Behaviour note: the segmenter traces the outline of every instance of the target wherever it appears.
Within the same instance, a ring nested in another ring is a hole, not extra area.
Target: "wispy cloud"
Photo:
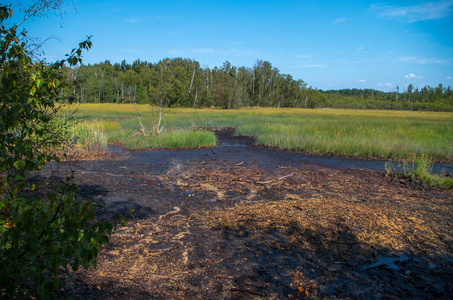
[[[449,80],[453,78],[451,76],[447,76],[447,77],[445,78]]]
[[[319,63],[321,64],[311,64],[297,65],[289,66],[290,69],[307,68],[323,68],[328,66],[325,64]]]
[[[228,50],[219,49],[209,48],[196,48],[188,50],[196,53],[208,54],[223,53]]]
[[[367,82],[366,81],[365,79],[360,79],[356,82],[363,83]]]
[[[139,51],[134,49],[122,49],[121,51],[132,54],[136,54],[140,52]]]
[[[195,48],[190,50],[194,52],[194,53],[211,54],[219,55],[223,55],[228,56],[226,55],[237,56],[258,56],[262,54],[260,53],[255,51],[233,48],[225,49],[205,48]]]
[[[417,79],[420,79],[425,77],[423,76],[418,76],[413,73],[409,73],[411,74],[405,75],[405,78],[410,79],[415,79],[413,78]]]
[[[338,18],[336,19],[331,23],[336,24],[342,23],[348,21],[350,20],[347,18]]]
[[[140,22],[141,19],[139,18],[128,18],[124,20],[128,23],[136,23]]]
[[[370,7],[370,10],[376,12],[379,17],[396,18],[411,23],[420,21],[440,19],[447,17],[451,14],[453,7],[453,0],[445,0],[443,1],[429,2],[425,2],[420,4],[403,6],[403,5],[372,4]]]
[[[169,53],[173,55],[190,56],[196,54],[214,55],[221,56],[261,56],[262,53],[250,50],[238,49],[234,48],[226,49],[213,48],[209,47],[207,48],[191,48],[174,50],[170,50]]]
[[[312,58],[311,56],[303,54],[292,54],[291,57],[299,59],[308,59]]]
[[[360,47],[354,50],[356,51],[352,52],[355,54],[359,53],[365,49],[363,46],[361,47]]]
[[[428,58],[424,58],[412,56],[401,56],[403,57],[399,57],[395,60],[402,62],[409,62],[421,64],[441,64],[448,65],[452,64],[452,59],[448,59]]]
[[[381,83],[377,83],[376,86],[381,87],[387,86],[385,87],[390,87],[393,85],[390,83],[383,83],[385,84]]]

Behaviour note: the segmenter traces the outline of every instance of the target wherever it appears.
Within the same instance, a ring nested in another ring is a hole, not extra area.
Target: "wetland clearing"
[[[222,118],[222,114],[238,115],[238,111],[208,111],[209,117],[198,123],[189,117],[182,118],[179,109],[164,113],[163,122],[169,132],[236,125],[236,129],[200,130],[215,136],[215,144],[193,149],[129,150],[127,142],[122,142],[121,151],[93,160],[66,160],[54,174],[62,178],[72,170],[79,187],[79,197],[89,197],[105,204],[98,217],[106,219],[119,212],[129,217],[129,223],[117,231],[99,256],[97,268],[72,274],[76,281],[68,283],[62,295],[86,299],[128,299],[135,298],[170,299],[278,299],[303,296],[306,291],[311,298],[446,298],[453,292],[450,278],[453,273],[453,237],[451,228],[453,200],[453,191],[427,186],[421,181],[402,176],[389,176],[383,171],[359,169],[305,161],[300,154],[259,146],[259,136],[244,135],[239,117],[236,124]],[[128,122],[136,126],[127,133],[129,137],[141,129],[132,105],[129,114],[109,118],[100,112],[92,115],[98,122],[118,122],[123,129]],[[436,115],[428,114],[424,117],[433,124],[431,131],[451,134],[451,129],[442,126]],[[421,118],[409,113],[405,122],[420,123]],[[387,112],[359,111],[362,115],[384,114]],[[328,111],[313,111],[326,120]],[[206,111],[188,110],[195,115],[205,115]],[[240,113],[253,115],[256,111],[251,109]],[[438,160],[452,161],[448,154]],[[145,124],[146,114],[142,112],[141,119]],[[452,121],[445,117],[444,124]],[[298,113],[286,110],[289,115]]]

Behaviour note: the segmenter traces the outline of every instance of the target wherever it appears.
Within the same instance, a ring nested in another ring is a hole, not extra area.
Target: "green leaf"
[[[42,79],[38,79],[36,82],[36,85],[38,89],[42,86],[43,80]]]
[[[18,288],[14,285],[10,284],[6,290],[6,295],[11,298],[13,297],[16,291],[16,288]]]
[[[33,95],[35,94],[36,90],[36,86],[32,86],[30,90],[30,95],[34,96]]]
[[[73,50],[66,60],[62,60],[50,65],[35,63],[26,51],[28,40],[18,36],[14,25],[10,28],[2,21],[10,17],[13,11],[0,4],[0,35],[5,38],[0,39],[1,58],[0,121],[1,132],[0,137],[0,169],[1,175],[0,193],[2,197],[0,205],[0,297],[27,299],[53,299],[55,290],[61,286],[57,270],[60,265],[66,267],[69,262],[74,267],[96,265],[94,259],[98,256],[101,245],[108,242],[107,236],[112,232],[112,225],[100,223],[95,220],[96,212],[96,204],[89,201],[82,203],[75,201],[76,185],[71,184],[72,176],[61,187],[57,187],[45,181],[38,195],[35,184],[27,183],[26,178],[30,171],[38,171],[50,160],[60,161],[59,156],[50,154],[47,150],[57,150],[69,130],[66,126],[66,122],[58,117],[58,102],[65,97],[65,89],[75,87],[64,79],[64,63],[75,64],[82,62],[81,55],[83,50],[92,47],[89,39]],[[90,226],[97,223],[101,224],[99,228]]]
[[[27,163],[23,160],[19,160],[17,161],[13,163],[15,164],[13,164],[16,169],[20,170],[25,168],[26,164]]]
[[[20,175],[18,175],[14,177],[14,180],[18,181],[22,181],[26,180],[26,178]]]

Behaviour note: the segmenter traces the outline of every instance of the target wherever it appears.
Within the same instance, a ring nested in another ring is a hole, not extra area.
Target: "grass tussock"
[[[439,187],[443,189],[453,189],[453,179],[450,174],[444,172],[443,174],[434,174],[431,160],[425,155],[420,156],[422,157],[415,157],[412,162],[394,163],[386,162],[386,170],[387,176],[401,176],[406,178],[413,182],[419,182],[423,185],[431,186],[435,187]]]
[[[89,121],[84,121],[77,124],[73,127],[72,134],[73,151],[80,155],[95,155],[105,153],[107,149],[108,140],[107,133],[115,130],[119,130],[120,128],[119,124],[113,120],[109,120],[100,122],[96,120]]]

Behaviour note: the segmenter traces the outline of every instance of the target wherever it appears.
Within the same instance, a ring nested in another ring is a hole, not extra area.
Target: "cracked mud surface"
[[[298,269],[303,275],[302,281],[307,288],[314,279],[315,287],[308,296],[335,299],[358,298],[411,299],[449,298],[453,293],[453,192],[426,188],[399,178],[387,178],[383,172],[324,166],[299,160],[298,156],[269,149],[251,147],[254,141],[246,137],[232,137],[232,131],[217,131],[221,146],[214,149],[169,151],[125,152],[100,160],[92,160],[65,162],[59,171],[63,174],[75,169],[75,181],[80,185],[79,196],[93,198],[106,203],[99,217],[108,217],[120,212],[126,215],[132,210],[134,215],[126,226],[118,229],[99,256],[97,268],[71,273],[75,280],[68,283],[61,295],[85,299],[284,299],[291,295],[297,296],[294,276]],[[328,283],[317,285],[322,276],[332,279]]]

